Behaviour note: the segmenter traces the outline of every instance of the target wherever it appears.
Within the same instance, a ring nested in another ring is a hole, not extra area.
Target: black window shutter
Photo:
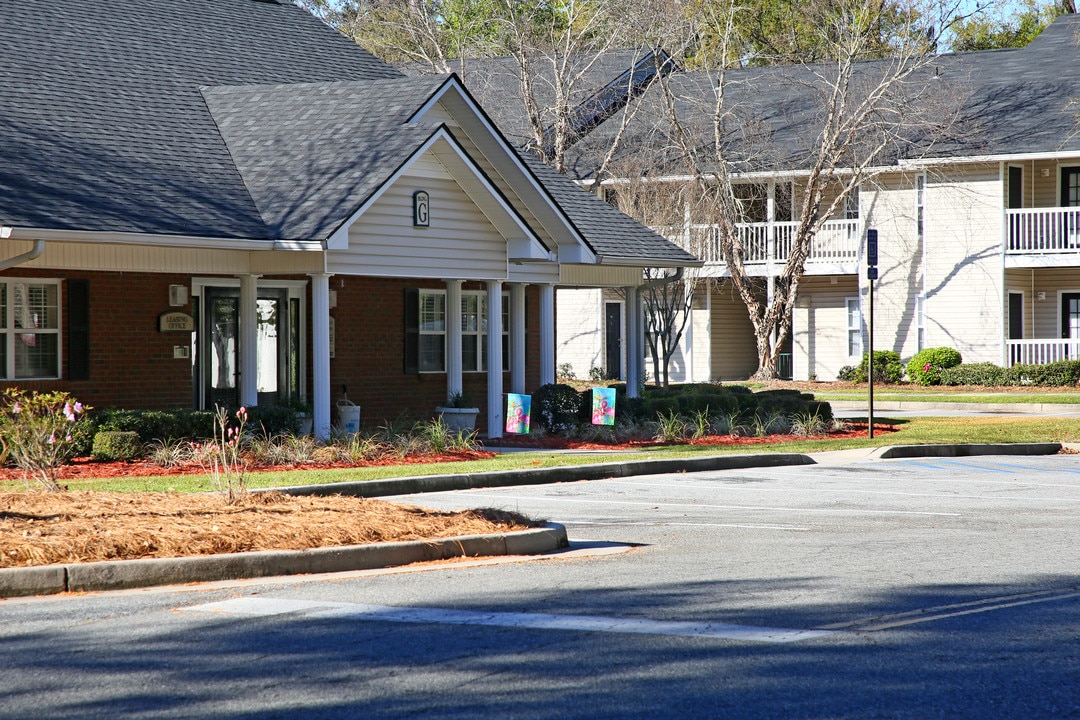
[[[404,374],[417,374],[419,370],[419,290],[415,288],[405,289],[404,354]]]
[[[74,380],[85,380],[90,378],[90,323],[89,300],[89,281],[84,279],[69,279],[66,284],[68,293],[67,314],[68,378]]]

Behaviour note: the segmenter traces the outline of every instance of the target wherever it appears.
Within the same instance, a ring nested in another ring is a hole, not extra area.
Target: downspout
[[[6,270],[10,268],[24,263],[33,260],[42,255],[45,249],[45,241],[39,239],[34,241],[34,247],[29,251],[0,262],[0,271]],[[11,234],[11,227],[0,227],[0,238],[5,239],[9,238]]]

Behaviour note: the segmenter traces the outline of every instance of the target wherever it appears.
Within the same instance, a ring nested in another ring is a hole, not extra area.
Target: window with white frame
[[[926,348],[925,337],[925,295],[919,295],[916,300],[917,343],[917,351],[921,351]]]
[[[844,217],[848,220],[857,220],[860,216],[859,211],[860,205],[859,190],[858,186],[854,186],[844,200]]]
[[[916,205],[915,210],[916,216],[917,234],[920,239],[924,236],[925,224],[925,199],[926,179],[925,175],[920,174],[915,177],[915,187]]]
[[[847,353],[849,357],[862,357],[862,344],[861,323],[860,300],[858,297],[849,297],[845,299],[847,323]]]
[[[60,332],[59,281],[49,280],[11,279],[0,282],[0,332],[4,336],[0,347],[0,370],[4,379],[57,378],[60,373]]]
[[[419,296],[419,371],[424,372],[446,372],[446,293],[441,290],[421,290]],[[463,372],[484,372],[487,367],[487,293],[482,291],[464,291],[461,296],[461,326],[462,368]],[[509,370],[509,327],[510,319],[509,294],[504,292],[502,306],[503,371]]]
[[[424,372],[445,372],[446,346],[446,296],[444,291],[421,290],[419,296],[419,371]]]

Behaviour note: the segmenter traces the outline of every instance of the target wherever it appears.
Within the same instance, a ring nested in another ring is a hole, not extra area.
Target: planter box
[[[443,421],[452,432],[470,431],[475,429],[476,419],[479,413],[479,408],[459,408],[437,407],[436,410]]]

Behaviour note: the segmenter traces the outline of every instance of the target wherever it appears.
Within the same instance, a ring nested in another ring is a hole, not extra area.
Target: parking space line
[[[352,603],[245,597],[189,607],[185,610],[217,614],[261,617],[297,614],[314,619],[333,619],[428,624],[482,626],[505,628],[672,636],[769,643],[787,643],[835,635],[834,631],[816,629],[808,630],[697,622],[667,621],[606,616],[476,611],[418,607],[398,607]]]
[[[976,464],[950,460],[939,460],[933,463],[922,461],[905,460],[897,464],[911,465],[930,468],[934,469],[945,470],[957,467],[969,468],[983,471],[1016,475],[1015,471],[996,468]]]
[[[1080,597],[1080,588],[1073,587],[1063,589],[1040,591],[993,597],[920,609],[898,613],[877,616],[821,626],[820,629],[870,632],[890,629],[966,615],[993,611],[1033,604],[1057,601]]]

